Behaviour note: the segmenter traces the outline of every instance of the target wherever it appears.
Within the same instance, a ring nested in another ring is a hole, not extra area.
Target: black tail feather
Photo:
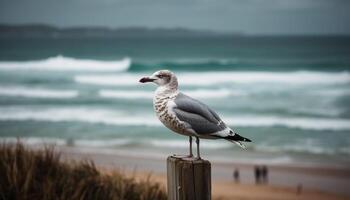
[[[232,136],[228,136],[224,138],[226,139],[235,141],[250,142],[251,142],[251,140],[247,138],[240,136],[240,135],[236,133]]]

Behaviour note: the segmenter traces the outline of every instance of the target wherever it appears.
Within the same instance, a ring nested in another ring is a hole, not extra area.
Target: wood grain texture
[[[167,180],[168,196],[168,200],[211,200],[211,165],[209,161],[205,160],[198,160],[191,158],[182,158],[171,156],[167,157]]]

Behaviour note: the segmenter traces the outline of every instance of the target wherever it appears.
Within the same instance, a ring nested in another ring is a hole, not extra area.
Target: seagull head
[[[150,76],[148,77],[144,77],[139,80],[139,82],[144,83],[148,82],[152,82],[158,85],[159,86],[168,86],[177,87],[177,79],[174,73],[168,70],[159,70],[161,71],[157,71]]]

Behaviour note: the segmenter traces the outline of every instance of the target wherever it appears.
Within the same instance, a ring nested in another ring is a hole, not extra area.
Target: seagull
[[[197,151],[197,159],[201,159],[199,147],[200,145],[200,139],[224,139],[237,144],[241,147],[246,148],[242,142],[251,142],[251,140],[241,136],[227,126],[215,112],[203,103],[180,92],[178,88],[178,80],[174,73],[168,70],[161,70],[154,73],[150,76],[141,78],[139,82],[144,83],[151,82],[158,85],[153,100],[153,106],[159,120],[169,129],[179,134],[189,137],[189,155],[185,157],[193,158],[192,147],[192,137],[196,137]]]

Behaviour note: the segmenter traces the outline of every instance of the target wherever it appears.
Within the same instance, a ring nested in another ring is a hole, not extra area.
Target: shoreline
[[[226,193],[219,188],[227,188],[226,184],[232,187],[237,187],[245,189],[252,188],[259,188],[260,192],[273,191],[287,191],[288,194],[296,194],[297,186],[302,184],[302,190],[313,195],[320,193],[330,195],[336,198],[350,197],[350,191],[347,189],[350,184],[350,169],[344,168],[316,166],[311,166],[277,165],[267,165],[269,170],[269,181],[268,185],[255,185],[254,174],[254,164],[240,163],[232,164],[216,162],[212,162],[212,168],[213,195]],[[86,152],[82,148],[62,146],[55,146],[55,150],[61,153],[63,159],[68,161],[91,160],[101,169],[110,170],[117,169],[131,173],[151,174],[162,181],[166,184],[166,156],[164,159],[139,157],[132,155],[119,154],[96,152],[90,151]],[[232,173],[235,168],[239,169],[240,173],[240,184],[233,183]],[[249,195],[249,193],[240,193],[240,195]],[[42,147],[34,146],[30,146],[35,149]]]

